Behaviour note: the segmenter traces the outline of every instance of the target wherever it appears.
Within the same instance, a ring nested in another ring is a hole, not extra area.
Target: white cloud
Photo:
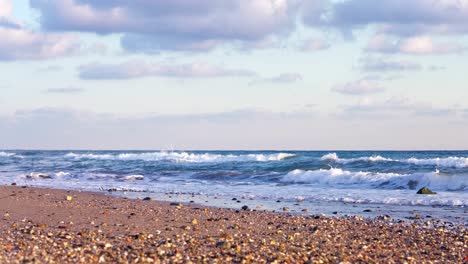
[[[384,35],[376,35],[368,43],[366,50],[371,52],[390,53],[399,53],[415,55],[439,55],[457,53],[465,52],[466,47],[461,45],[454,41],[444,42],[434,42],[433,38],[429,36],[419,36],[397,39]]]
[[[76,53],[81,48],[76,38],[72,37],[71,35],[55,34],[44,34],[31,31],[24,29],[4,28],[0,27],[0,60],[29,60],[55,58]]]
[[[122,46],[128,50],[148,52],[156,52],[160,50],[192,50],[203,51],[212,49],[222,44],[236,42],[257,42],[275,35],[289,33],[295,26],[295,20],[300,0],[227,0],[213,1],[209,0],[187,1],[176,0],[170,1],[161,0],[149,1],[102,1],[80,0],[31,0],[31,5],[41,12],[41,25],[48,30],[56,30],[93,32],[102,34],[115,33],[124,33],[122,40]]]
[[[297,73],[283,73],[279,75],[269,78],[265,78],[252,81],[249,85],[264,84],[285,84],[298,82],[303,80],[303,76]]]
[[[11,14],[13,9],[13,5],[11,1],[12,0],[0,0],[0,17],[9,17]]]
[[[208,78],[234,76],[243,77],[253,76],[256,74],[251,71],[243,69],[228,69],[220,66],[216,66],[204,63],[198,63],[174,65],[168,64],[150,64],[140,61],[131,61],[119,64],[107,64],[95,63],[79,66],[79,76],[83,79],[94,79],[98,80],[113,79],[129,79],[154,76],[185,78]]]
[[[380,58],[374,59],[376,58],[367,58],[362,61],[362,70],[369,72],[384,72],[407,71],[418,71],[422,69],[422,67],[420,64],[407,61],[387,60],[389,59]]]
[[[84,91],[84,89],[83,88],[71,87],[62,87],[60,88],[50,88],[44,91],[45,93],[62,94],[69,94],[80,93]]]
[[[364,95],[378,93],[382,92],[386,89],[377,84],[377,83],[371,80],[365,79],[361,79],[359,80],[342,84],[334,86],[332,89],[332,91],[347,95]]]
[[[343,106],[341,115],[346,116],[353,116],[362,117],[366,116],[371,117],[381,117],[392,116],[399,117],[402,113],[406,115],[434,117],[437,116],[450,116],[455,117],[460,115],[460,109],[456,107],[451,108],[434,106],[433,103],[417,101],[407,97],[391,97],[384,100],[376,100],[369,97],[365,97],[356,103],[351,105]]]
[[[331,45],[327,42],[325,40],[316,38],[311,38],[313,39],[306,40],[303,44],[301,48],[302,51],[313,51],[324,50],[329,49]]]

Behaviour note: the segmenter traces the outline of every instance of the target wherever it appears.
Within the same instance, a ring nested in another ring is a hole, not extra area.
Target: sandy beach
[[[287,213],[260,212],[249,209],[228,209],[203,207],[193,204],[183,204],[144,200],[137,200],[115,197],[99,193],[46,189],[16,186],[0,186],[0,193],[0,263],[125,263],[129,262],[148,263],[225,263],[229,262],[240,263],[397,263],[466,263],[468,254],[468,231],[462,226],[448,227],[434,226],[429,222],[397,222],[386,216],[370,220],[357,217],[333,218],[311,215],[291,215]]]

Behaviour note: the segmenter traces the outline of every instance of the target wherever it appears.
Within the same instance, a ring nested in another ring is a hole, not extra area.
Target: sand
[[[468,233],[465,226],[436,226],[429,222],[400,222],[387,217],[364,219],[359,217],[333,218],[311,215],[300,215],[242,210],[240,204],[238,210],[206,207],[190,204],[169,203],[150,200],[133,200],[96,193],[13,186],[0,186],[0,263],[204,263],[349,263],[468,263]]]

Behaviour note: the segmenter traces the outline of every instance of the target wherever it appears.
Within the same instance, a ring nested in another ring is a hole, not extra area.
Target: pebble
[[[63,202],[50,207],[47,201],[62,201],[64,192],[60,191],[50,191],[52,196],[28,198],[28,193],[18,194],[21,198],[2,195],[0,186],[0,197],[15,205],[24,202],[33,203],[34,212],[28,213],[28,218],[16,211],[0,209],[3,215],[9,213],[9,217],[4,219],[0,236],[0,263],[213,263],[406,263],[464,263],[465,259],[467,230],[462,226],[448,226],[427,227],[428,222],[392,222],[364,219],[357,216],[328,218],[324,216],[293,215],[260,212],[238,213],[233,209],[202,208],[195,210],[189,206],[172,209],[180,203],[144,202],[137,200],[104,197],[91,194],[73,195],[76,202],[70,203]],[[101,213],[115,207],[110,216]],[[431,219],[431,226],[435,224],[435,220]],[[131,220],[126,216],[133,213]],[[381,219],[391,219],[385,215]],[[247,205],[241,209],[249,210]]]

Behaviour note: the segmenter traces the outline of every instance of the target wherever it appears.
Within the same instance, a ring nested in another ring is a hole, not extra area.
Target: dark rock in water
[[[413,190],[416,189],[417,185],[418,185],[418,181],[414,180],[409,180],[407,184],[409,188],[409,189]]]
[[[282,201],[278,200],[275,202],[279,203]]]
[[[148,201],[152,199],[150,197],[146,197],[142,199],[145,201]]]
[[[373,211],[369,209],[365,209],[365,210],[362,211],[364,212],[371,212]]]
[[[232,198],[233,201],[236,201],[238,199],[236,198]]]
[[[423,188],[422,188],[419,190],[418,190],[417,194],[437,194],[437,193],[432,191],[429,189],[425,187]]]
[[[14,182],[10,184],[13,186],[15,186],[18,185]]]
[[[335,212],[332,212],[332,214],[336,214],[335,215],[339,213],[337,211],[333,211]]]
[[[249,209],[250,208],[246,205],[244,205],[243,207],[242,205],[242,210],[244,210],[244,211]]]

